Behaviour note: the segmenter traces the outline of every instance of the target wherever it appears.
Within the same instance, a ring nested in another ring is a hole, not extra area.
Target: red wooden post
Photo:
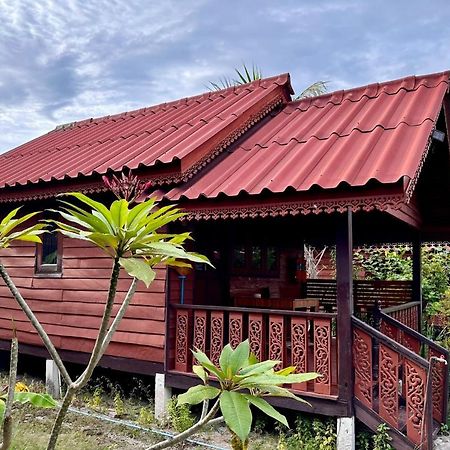
[[[379,347],[379,377],[378,381],[379,385],[379,415],[388,423],[398,430],[399,418],[399,402],[398,398],[399,378],[399,357],[398,353],[380,342]]]
[[[355,397],[371,409],[373,406],[373,373],[372,350],[372,338],[366,333],[354,327],[353,334],[353,364],[355,372],[354,387]]]
[[[220,355],[223,348],[224,336],[224,313],[221,311],[211,311],[211,320],[210,343],[210,358],[214,365],[218,366],[219,360]]]
[[[234,350],[243,340],[243,313],[237,312],[230,312],[229,317],[229,343]]]
[[[422,441],[422,426],[425,415],[425,397],[426,375],[426,370],[422,367],[405,357],[405,364],[406,396],[406,411],[407,415],[406,419],[407,433],[408,438],[416,445],[421,445]]]
[[[283,316],[281,315],[269,315],[269,359],[274,360],[278,360],[282,362],[274,368],[278,369],[282,368],[285,364],[285,334]]]
[[[331,394],[331,319],[314,319],[313,325],[314,329],[314,371],[322,375],[314,380],[314,391],[321,394]]]
[[[413,241],[412,248],[412,279],[412,300],[420,303],[417,313],[417,327],[416,331],[421,332],[421,321],[423,305],[422,304],[422,271],[421,248],[421,242],[418,238]]]
[[[189,335],[190,331],[189,322],[189,311],[180,309],[176,311],[176,329],[175,352],[175,370],[183,372],[189,372]]]
[[[263,361],[265,358],[266,338],[265,337],[265,326],[262,313],[250,313],[248,319],[248,335],[250,347],[251,352],[256,356],[259,361]]]
[[[291,364],[296,367],[296,373],[304,373],[308,371],[308,334],[307,319],[303,317],[294,317],[291,318]],[[307,390],[307,382],[292,385],[293,389],[300,390]]]
[[[336,271],[337,305],[338,372],[339,399],[348,405],[347,412],[349,416],[353,416],[353,392],[352,347],[350,344],[352,340],[352,328],[351,317],[353,313],[353,280],[352,249],[353,245],[352,230],[352,212],[350,208],[339,220],[336,236]]]

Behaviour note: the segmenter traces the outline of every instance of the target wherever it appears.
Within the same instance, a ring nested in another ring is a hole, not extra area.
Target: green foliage
[[[94,391],[93,395],[92,396],[88,402],[88,406],[93,409],[98,410],[102,410],[103,408],[103,390],[101,387],[97,387]]]
[[[139,415],[137,419],[137,421],[140,425],[145,426],[151,425],[154,421],[155,420],[154,415],[151,408],[149,407],[141,407],[139,411]]]
[[[41,243],[40,235],[46,232],[46,224],[40,223],[18,230],[16,229],[38,214],[40,212],[33,212],[18,218],[15,217],[20,209],[20,206],[7,214],[0,223],[0,248],[8,248],[12,241],[16,240]]]
[[[122,417],[127,414],[126,413],[125,404],[120,393],[121,392],[116,392],[113,399],[115,414],[116,417]]]
[[[61,211],[54,211],[60,214],[64,221],[52,221],[57,225],[60,232],[69,237],[90,242],[101,249],[112,258],[118,259],[121,266],[130,275],[142,281],[148,286],[153,281],[155,274],[153,267],[158,264],[173,266],[191,267],[188,261],[210,264],[208,259],[202,255],[184,250],[183,244],[191,238],[189,233],[173,234],[161,234],[157,231],[169,223],[178,219],[184,215],[180,210],[171,205],[158,208],[154,198],[132,206],[129,201],[122,199],[114,201],[109,208],[81,193],[72,192],[67,194],[80,202],[82,207],[63,200]]]
[[[42,408],[53,408],[59,405],[57,403],[49,394],[45,394],[30,392],[24,392],[26,391],[18,392],[16,391],[14,394],[14,403],[25,404],[29,403],[35,407]],[[5,412],[6,406],[7,393],[0,396],[0,419],[2,419]]]
[[[295,367],[289,367],[278,371],[274,369],[280,362],[271,360],[260,362],[250,353],[248,339],[238,345],[234,350],[229,344],[222,350],[219,360],[219,367],[215,366],[207,356],[199,350],[193,352],[194,356],[200,365],[194,367],[194,372],[200,377],[204,384],[193,387],[178,397],[178,405],[187,404],[197,404],[207,400],[219,399],[220,408],[226,424],[230,431],[240,439],[243,444],[247,441],[252,422],[251,405],[286,426],[288,426],[285,416],[281,414],[261,397],[272,396],[289,397],[301,402],[305,401],[281,386],[285,384],[299,383],[314,379],[319,375],[315,373],[295,374]],[[209,376],[214,376],[219,383],[219,388],[208,386]]]
[[[280,431],[279,448],[285,450],[295,450],[299,449],[308,450],[334,450],[336,447],[336,426],[335,419],[303,414],[299,414],[296,420],[296,424],[295,428],[292,432],[287,433],[283,430]]]
[[[377,429],[377,432],[374,437],[374,443],[373,450],[393,450],[393,447],[389,444],[392,440],[388,433],[389,427],[385,424],[380,424]]]
[[[372,444],[372,434],[365,430],[361,430],[357,432],[356,437],[356,450],[371,450],[372,448],[371,444]]]
[[[168,417],[172,428],[179,432],[183,432],[193,426],[195,422],[195,418],[191,412],[188,404],[179,402],[179,398],[175,397],[172,397],[168,405]]]

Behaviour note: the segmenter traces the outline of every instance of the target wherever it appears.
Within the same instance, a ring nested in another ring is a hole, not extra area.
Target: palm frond
[[[324,94],[328,91],[328,81],[317,81],[309,86],[300,93],[295,99],[296,100],[312,97],[318,96]]]
[[[250,70],[244,62],[242,69],[234,68],[238,78],[234,78],[224,77],[220,78],[218,82],[214,82],[210,81],[207,87],[208,87],[210,91],[216,91],[224,89],[249,83],[258,80],[262,78],[262,73],[259,67],[253,64],[251,70]]]

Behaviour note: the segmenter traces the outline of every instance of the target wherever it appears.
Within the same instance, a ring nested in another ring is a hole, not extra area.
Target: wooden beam
[[[412,247],[412,300],[418,302],[419,302],[419,318],[418,323],[419,329],[419,333],[421,329],[421,321],[423,308],[422,297],[422,272],[421,249],[421,241],[418,237],[413,240]]]
[[[352,327],[351,317],[354,309],[353,300],[353,265],[352,261],[353,251],[352,212],[350,209],[339,218],[336,233],[336,271],[337,293],[337,309],[338,313],[337,320],[338,356],[338,378],[339,400],[347,403],[347,410],[348,416],[353,416],[353,372],[352,368],[353,364],[352,359]]]
[[[421,216],[418,210],[411,204],[404,204],[400,209],[396,209],[390,208],[386,209],[387,213],[401,221],[416,229],[420,229],[422,227],[423,223]]]

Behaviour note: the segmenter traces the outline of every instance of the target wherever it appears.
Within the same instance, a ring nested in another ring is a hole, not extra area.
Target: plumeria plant
[[[56,226],[56,230],[69,237],[86,241],[97,247],[111,258],[112,270],[102,318],[94,346],[85,370],[76,380],[72,379],[51,340],[8,274],[4,266],[0,263],[0,274],[13,295],[39,334],[51,356],[58,367],[67,386],[67,391],[54,424],[47,449],[51,450],[55,448],[64,418],[76,393],[86,385],[92,375],[94,369],[105,352],[113,336],[126,312],[136,290],[138,281],[142,281],[148,287],[155,278],[155,266],[160,265],[190,267],[190,262],[210,264],[207,258],[196,253],[185,251],[184,244],[191,238],[189,233],[173,234],[161,231],[168,224],[182,217],[183,213],[173,205],[159,207],[153,198],[134,204],[136,200],[145,196],[149,188],[149,183],[143,183],[130,174],[120,178],[113,178],[106,183],[119,198],[111,203],[109,207],[81,193],[71,192],[60,196],[61,208],[53,211],[61,215],[59,219],[36,224],[17,232],[17,227],[38,214],[28,214],[16,220],[17,209],[8,214],[0,224],[0,247],[7,247],[15,239],[36,242],[40,242],[40,236],[51,221]],[[123,269],[131,278],[130,286],[113,321],[111,318],[119,277]],[[121,194],[127,198],[120,198]]]
[[[154,445],[147,450],[158,450],[172,446],[186,439],[209,423],[216,422],[224,420],[231,434],[231,443],[233,450],[246,450],[248,446],[248,437],[251,429],[252,419],[252,406],[288,427],[287,419],[265,400],[264,397],[288,397],[303,403],[308,403],[287,389],[282,385],[307,382],[316,378],[320,375],[316,373],[296,374],[293,366],[278,370],[274,369],[281,361],[271,360],[259,362],[251,352],[248,340],[244,340],[233,350],[229,344],[223,348],[219,360],[219,367],[215,366],[205,353],[197,349],[193,354],[198,364],[193,366],[193,370],[203,383],[190,388],[186,393],[181,394],[178,398],[178,404],[188,404],[195,405],[203,402],[203,410],[201,419],[189,429],[175,437]],[[214,399],[213,405],[208,412],[208,403]],[[220,410],[221,416],[214,418]],[[215,385],[210,384],[211,380]]]

